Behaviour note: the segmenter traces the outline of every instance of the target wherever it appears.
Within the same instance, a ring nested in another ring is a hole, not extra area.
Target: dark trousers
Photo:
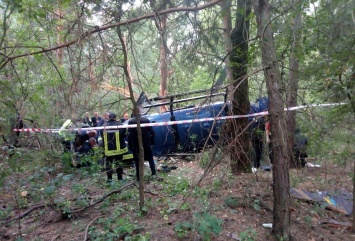
[[[156,175],[156,170],[154,161],[153,156],[150,156],[147,158],[148,160],[152,175]],[[135,154],[134,155],[134,159],[136,171],[136,175],[138,182],[139,180],[139,154],[137,153]]]
[[[123,155],[117,155],[115,156],[106,156],[106,162],[105,169],[107,173],[107,178],[108,180],[112,180],[112,175],[115,171],[116,172],[118,180],[122,180],[123,178],[123,174],[122,159]],[[115,166],[115,170],[112,169],[113,163]]]
[[[63,139],[62,143],[64,150],[64,152],[70,152],[71,150],[71,141],[64,141]]]
[[[263,142],[257,138],[256,138],[252,140],[252,144],[254,149],[255,155],[253,166],[256,168],[259,168],[261,164],[261,158],[263,150]]]
[[[296,150],[294,154],[295,161],[297,166],[304,167],[305,167],[306,162],[305,159],[306,158],[309,156],[307,154],[298,150]]]

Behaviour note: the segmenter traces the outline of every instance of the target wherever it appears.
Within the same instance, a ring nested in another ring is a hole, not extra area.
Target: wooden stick
[[[87,241],[88,237],[88,232],[90,225],[94,223],[95,221],[101,217],[103,216],[99,216],[95,218],[91,221],[90,221],[85,230],[85,235],[83,241]]]

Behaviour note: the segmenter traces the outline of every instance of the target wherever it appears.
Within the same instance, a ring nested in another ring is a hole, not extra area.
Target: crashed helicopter
[[[219,133],[225,120],[229,113],[229,103],[227,100],[227,91],[220,91],[221,89],[207,90],[200,90],[184,93],[148,99],[143,92],[139,97],[137,103],[143,116],[147,117],[152,122],[152,127],[155,132],[153,151],[154,155],[159,157],[173,155],[180,155],[184,156],[190,153],[195,153],[201,150],[205,147],[214,145],[219,137]],[[256,103],[250,105],[250,114],[262,112],[267,110],[268,100],[266,97],[258,98]],[[162,106],[169,106],[168,111],[149,114],[150,111]],[[203,103],[193,105],[181,106],[181,104],[203,99]],[[224,101],[215,101],[213,100],[217,97],[222,97]],[[258,119],[252,116],[247,119],[251,122]],[[195,96],[181,99],[180,98],[198,94]],[[160,122],[160,125],[153,125]],[[167,124],[162,125],[162,122]]]

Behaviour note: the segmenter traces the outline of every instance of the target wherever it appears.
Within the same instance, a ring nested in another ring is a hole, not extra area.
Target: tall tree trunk
[[[237,15],[235,27],[232,32],[231,37],[233,49],[230,56],[230,62],[232,70],[232,77],[233,89],[231,93],[233,97],[232,102],[232,115],[244,115],[248,113],[250,109],[250,105],[248,93],[248,77],[247,73],[248,53],[249,27],[249,19],[248,17],[251,11],[251,4],[250,0],[237,0]],[[245,131],[248,124],[247,118],[236,118],[238,119],[233,119],[229,122],[231,130],[231,142],[228,142],[232,148],[231,153],[231,165],[232,173],[237,174],[238,172],[250,170],[250,164],[251,164],[249,152],[249,136],[247,131]]]
[[[169,75],[168,63],[169,63],[168,51],[167,40],[167,14],[163,14],[155,18],[155,23],[160,35],[160,68],[161,78],[159,94],[161,96],[166,96],[167,94],[167,86]],[[169,0],[158,2],[154,0],[150,1],[150,6],[156,11],[164,10],[165,9],[171,4]],[[161,106],[160,109],[161,112],[168,110],[165,106]]]
[[[232,48],[232,44],[231,33],[232,29],[231,14],[231,9],[230,11],[231,5],[231,0],[225,0],[220,3],[220,5],[222,13],[223,31],[223,35],[226,53],[227,55],[225,58],[225,64],[228,82],[232,81],[233,77],[232,67],[230,63],[230,55]]]
[[[166,30],[167,19],[167,15],[165,14],[160,16],[159,28],[161,41],[160,50],[160,71],[161,75],[160,90],[159,95],[162,96],[166,96],[167,94],[168,71],[168,63],[167,65],[168,58],[167,39],[166,34],[167,28]],[[160,111],[162,112],[167,110],[165,106],[160,106]]]
[[[290,196],[289,191],[290,187],[289,180],[289,160],[287,140],[285,133],[286,129],[283,95],[281,81],[281,75],[276,55],[276,51],[272,34],[270,21],[271,21],[269,4],[267,0],[253,0],[253,4],[256,17],[258,31],[260,39],[263,66],[269,100],[269,107],[270,121],[272,136],[272,140],[273,178],[273,193],[274,197],[273,214],[273,232],[277,239],[286,241],[290,239]]]
[[[56,11],[55,11],[57,19],[58,19],[57,30],[57,45],[59,45],[63,44],[63,29],[64,31],[63,22],[63,15],[64,17],[62,6],[62,0],[58,1],[58,7]],[[61,66],[63,65],[64,49],[62,48],[60,48],[56,50],[57,55],[57,59],[59,66]]]
[[[302,17],[300,11],[301,4],[298,4],[299,7],[297,9],[299,10],[293,22],[293,27],[292,32],[293,40],[291,48],[290,63],[290,67],[287,94],[287,107],[289,108],[297,106],[298,83],[299,75],[299,59],[298,57],[300,53],[301,44],[302,36],[301,31]],[[296,112],[294,111],[287,112],[288,123],[287,128],[289,149],[289,153],[291,162],[290,163],[290,167],[295,167],[297,164],[294,159],[293,156],[294,136],[296,125]],[[297,0],[292,0],[292,3],[295,4]]]
[[[58,111],[57,113],[59,116],[64,115],[69,115],[70,111],[68,111],[68,107],[69,109],[71,105],[69,99],[69,98],[66,92],[66,82],[62,79],[62,84],[58,89],[53,91],[57,91],[60,93],[55,101],[56,110]],[[64,19],[63,6],[63,1],[59,0],[57,9],[55,11],[56,18],[58,19],[56,29],[57,27],[57,45],[59,45],[63,44],[64,40],[63,39],[63,32],[64,28],[63,23]],[[56,50],[57,58],[57,62],[60,69],[63,65],[64,53],[64,48],[60,48]]]
[[[144,153],[142,135],[142,131],[140,123],[140,115],[137,103],[135,99],[133,89],[131,76],[129,68],[128,51],[127,44],[123,35],[119,25],[116,30],[122,47],[123,61],[123,67],[125,79],[129,90],[131,102],[132,102],[134,116],[136,117],[137,123],[137,130],[139,150],[139,196],[140,202],[139,200],[140,210],[142,211],[145,203],[144,190]],[[116,22],[121,21],[122,5],[120,5],[115,17]]]

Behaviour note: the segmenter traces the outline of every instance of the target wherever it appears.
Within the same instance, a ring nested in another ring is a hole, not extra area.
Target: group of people
[[[92,117],[91,118],[89,112],[85,112],[84,117],[80,121],[88,127],[97,127],[103,124],[106,119],[107,121],[107,118],[108,112],[104,112],[103,115],[103,117],[99,116],[99,114],[98,112],[94,112]],[[124,113],[121,119],[122,122],[128,120],[129,118],[129,117],[128,113]]]
[[[94,112],[92,117],[91,118],[89,112],[86,112],[84,115],[84,116],[81,120],[82,123],[89,127],[97,127],[102,118],[99,116],[98,112]]]
[[[95,148],[103,148],[103,154],[105,170],[107,174],[107,182],[111,183],[115,172],[118,180],[123,180],[123,162],[134,160],[136,171],[136,177],[139,182],[139,149],[137,128],[128,128],[123,127],[123,122],[128,120],[128,124],[136,124],[137,122],[136,118],[129,119],[127,112],[122,116],[123,118],[117,120],[116,114],[111,112],[105,112],[101,118],[97,112],[95,112],[93,117],[90,120],[88,112],[85,116],[84,120],[89,126],[96,127],[103,127],[105,128],[91,129],[81,129],[81,131],[77,132],[74,144],[74,151],[80,156],[95,153]],[[155,134],[152,127],[142,127],[142,135],[144,155],[144,160],[148,160],[151,171],[153,177],[156,175],[156,170],[151,145],[154,145],[154,138]],[[140,116],[140,123],[150,123],[149,119]],[[88,164],[79,161],[77,167],[87,166]],[[119,128],[109,128],[117,126]]]

